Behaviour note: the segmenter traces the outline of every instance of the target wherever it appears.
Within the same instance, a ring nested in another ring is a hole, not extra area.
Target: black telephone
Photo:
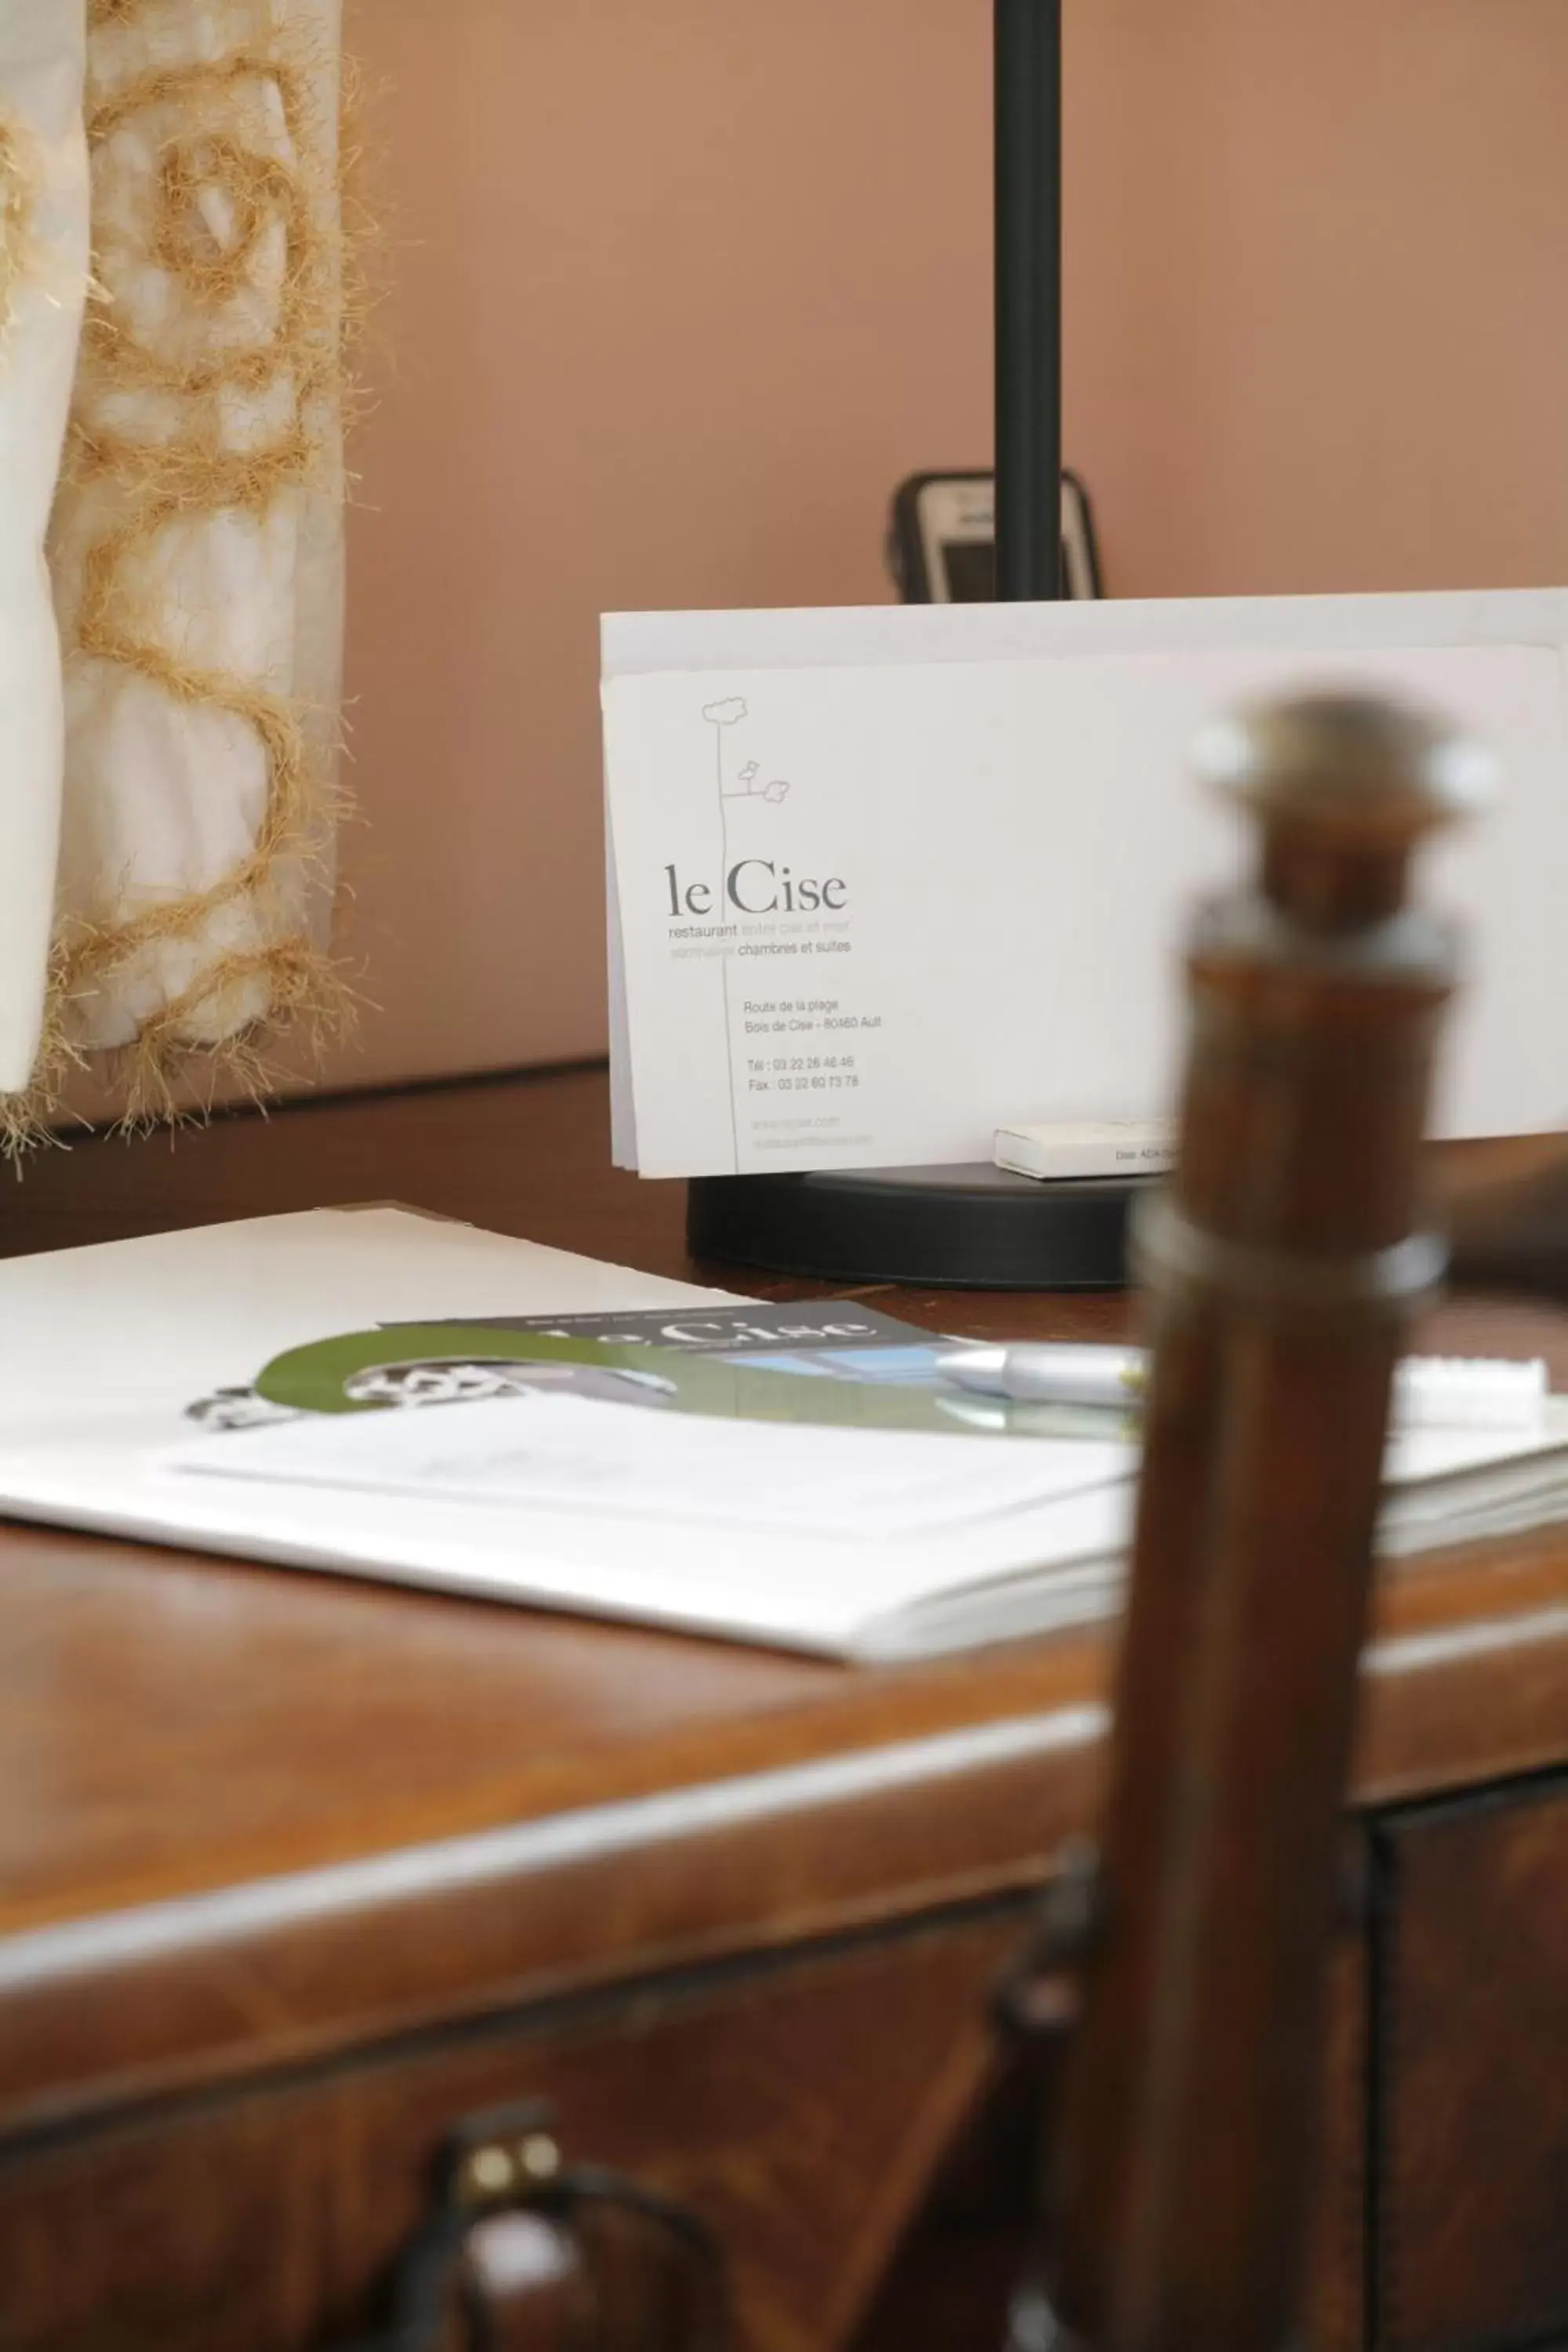
[[[888,544],[889,569],[903,600],[910,603],[989,602],[995,598],[994,475],[988,470],[916,473],[900,484],[894,497]],[[1062,561],[1065,593],[1071,599],[1096,599],[1103,593],[1092,510],[1087,491],[1077,475],[1065,471],[1062,479]]]

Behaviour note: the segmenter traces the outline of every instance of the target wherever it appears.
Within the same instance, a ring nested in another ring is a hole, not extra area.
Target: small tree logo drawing
[[[738,770],[733,785],[726,782],[724,749],[726,731],[744,720],[750,713],[744,698],[734,696],[703,706],[702,717],[714,729],[717,788],[721,803],[737,799],[759,797],[775,805],[786,799],[791,788],[788,780],[776,778],[763,783],[760,763],[751,758]]]

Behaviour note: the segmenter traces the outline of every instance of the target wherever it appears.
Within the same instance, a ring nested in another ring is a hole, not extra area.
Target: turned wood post
[[[1436,1026],[1453,976],[1447,929],[1405,902],[1410,856],[1424,835],[1486,797],[1490,762],[1426,715],[1350,695],[1267,703],[1209,728],[1198,745],[1199,772],[1255,820],[1260,838],[1255,880],[1201,913],[1188,959],[1192,1026],[1178,1173],[1142,1219],[1137,1244],[1155,1346],[1130,1603],[1119,1667],[1093,1945],[1086,1959],[1056,2145],[1048,2295],[1020,2298],[1015,2335],[1037,2340],[1045,2325],[1109,2352],[1278,2352],[1295,2316],[1335,1872],[1392,1374],[1410,1314],[1439,1280],[1444,1251],[1422,1223],[1418,1161]]]

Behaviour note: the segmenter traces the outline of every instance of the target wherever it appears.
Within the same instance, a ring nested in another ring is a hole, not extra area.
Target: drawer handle
[[[623,2174],[595,2164],[564,2163],[545,2107],[531,2103],[468,2117],[453,2131],[437,2156],[433,2209],[398,2256],[390,2287],[390,2326],[339,2352],[725,2352],[730,2335],[728,2276],[721,2245],[709,2226],[689,2209]]]

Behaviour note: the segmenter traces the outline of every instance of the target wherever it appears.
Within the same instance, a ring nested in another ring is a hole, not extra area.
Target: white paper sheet
[[[1186,745],[1205,717],[1247,694],[1315,684],[1373,684],[1434,702],[1496,745],[1508,780],[1505,806],[1432,857],[1422,887],[1465,919],[1476,963],[1448,1037],[1434,1129],[1448,1136],[1543,1131],[1568,1120],[1568,1042],[1543,1012],[1568,990],[1568,698],[1563,688],[1568,593],[1508,592],[1483,595],[1232,600],[1168,604],[878,609],[866,612],[611,616],[604,625],[617,1157],[650,1176],[988,1160],[995,1129],[1026,1121],[1150,1118],[1168,1112],[1182,1045],[1179,947],[1199,895],[1233,883],[1244,851],[1235,822],[1186,778]]]
[[[0,1472],[22,1446],[58,1440],[72,1444],[160,1433],[170,1446],[187,1430],[186,1408],[210,1391],[249,1383],[271,1356],[317,1339],[394,1321],[454,1320],[471,1316],[612,1310],[732,1297],[391,1207],[319,1211],[251,1220],[0,1263]]]
[[[258,1479],[452,1499],[515,1514],[549,1509],[878,1540],[937,1532],[1112,1483],[1130,1475],[1136,1454],[1126,1442],[1001,1440],[706,1419],[630,1404],[542,1395],[440,1406],[425,1412],[328,1416],[214,1438],[175,1450],[164,1465],[173,1475]]]

